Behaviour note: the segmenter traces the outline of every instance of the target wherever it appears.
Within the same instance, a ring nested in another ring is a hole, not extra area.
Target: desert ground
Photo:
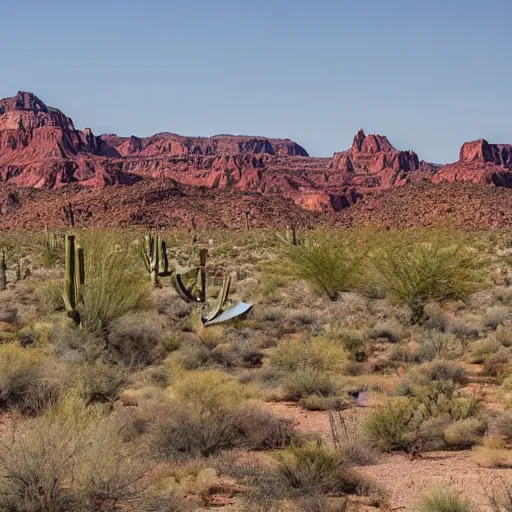
[[[138,231],[128,230],[18,231],[0,234],[0,509],[12,512],[126,511],[169,512],[215,509],[221,511],[329,511],[504,512],[512,510],[512,235],[504,230],[465,232],[441,230],[303,230],[196,231]],[[226,322],[214,323],[239,302],[252,305],[251,310]]]

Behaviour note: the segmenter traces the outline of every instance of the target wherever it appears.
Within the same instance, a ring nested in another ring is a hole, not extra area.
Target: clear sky
[[[0,0],[0,97],[12,96],[19,90],[28,90],[72,117],[78,128],[91,127],[94,132],[146,136],[163,130],[189,135],[227,133],[289,137],[304,145],[313,156],[328,156],[349,146],[357,129],[385,134],[399,149],[413,149],[424,159],[441,163],[455,160],[462,142],[483,137],[492,142],[512,142],[512,0],[141,0]]]

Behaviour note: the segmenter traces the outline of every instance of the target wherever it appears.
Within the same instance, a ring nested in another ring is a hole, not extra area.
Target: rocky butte
[[[141,203],[147,204],[149,200],[143,196],[151,190],[152,198],[161,184],[159,195],[184,196],[193,210],[194,197],[208,191],[208,202],[230,197],[224,205],[232,209],[235,203],[260,215],[265,208],[282,214],[286,211],[330,213],[342,211],[381,192],[427,182],[435,183],[471,182],[476,184],[512,187],[512,145],[490,144],[484,140],[466,143],[461,147],[459,160],[453,164],[438,166],[420,160],[416,152],[396,150],[386,136],[357,131],[350,148],[326,158],[310,157],[304,148],[292,140],[245,136],[221,135],[210,137],[188,137],[170,133],[160,133],[147,137],[126,137],[110,134],[95,136],[90,128],[76,130],[72,120],[60,111],[46,105],[32,93],[18,92],[17,96],[0,100],[0,180],[3,184],[1,211],[5,216],[24,208],[31,196],[18,191],[28,188],[42,190],[38,200],[46,196],[44,191],[54,191],[52,197],[73,197],[94,190],[100,190],[95,196],[101,204],[101,190],[109,186],[122,186],[116,195],[130,197],[131,204],[135,205],[140,194]],[[101,211],[91,211],[88,218],[101,215]],[[260,200],[260,211],[254,206]]]

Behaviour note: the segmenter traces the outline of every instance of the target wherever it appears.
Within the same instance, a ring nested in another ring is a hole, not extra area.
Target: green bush
[[[404,233],[384,239],[380,247],[370,258],[376,272],[378,281],[396,302],[408,305],[412,311],[412,323],[421,322],[425,316],[425,306],[432,301],[440,301],[463,296],[477,289],[478,276],[476,272],[477,256],[469,250],[468,241],[453,233],[439,231],[432,233],[422,232]]]
[[[333,378],[327,373],[312,369],[307,368],[303,369],[299,369],[285,377],[282,383],[284,394],[284,398],[288,400],[297,401],[311,395],[319,395],[324,397],[335,396],[339,390]]]
[[[393,399],[383,407],[378,409],[369,416],[363,426],[364,434],[376,447],[385,452],[407,450],[411,447],[415,440],[415,435],[413,430],[414,410],[414,405],[411,400],[403,399]]]
[[[343,234],[325,233],[319,234],[296,246],[284,244],[282,251],[287,263],[286,270],[293,278],[306,280],[315,291],[326,295],[332,300],[336,300],[339,293],[354,289],[361,282],[360,270],[368,252],[367,245],[364,241],[359,240],[355,233],[344,232]]]
[[[278,470],[278,474],[288,487],[311,493],[327,493],[332,492],[354,494],[360,489],[361,479],[352,472],[341,454],[326,447],[313,444],[308,444],[302,447],[290,447],[280,455],[280,462]]]
[[[471,507],[469,502],[459,497],[451,491],[443,489],[437,489],[427,493],[422,499],[419,508],[419,512],[470,512]]]
[[[126,242],[98,234],[87,237],[83,241],[85,256],[85,284],[83,288],[83,303],[81,307],[81,318],[83,327],[87,330],[93,332],[103,330],[112,322],[129,312],[146,306],[150,289],[150,285],[140,265],[134,250]]]

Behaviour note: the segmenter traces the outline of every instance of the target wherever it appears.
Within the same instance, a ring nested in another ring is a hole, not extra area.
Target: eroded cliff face
[[[512,144],[491,144],[481,138],[480,140],[464,143],[461,148],[459,154],[459,160],[455,163],[442,166],[433,177],[432,182],[439,183],[443,182],[452,183],[459,181],[467,181],[479,184],[490,184],[502,187],[512,188]]]
[[[91,129],[76,130],[71,119],[57,109],[49,107],[31,93],[19,92],[16,96],[0,100],[0,180],[12,186],[42,189],[64,189],[71,185],[99,189],[109,186],[170,180],[180,186],[213,191],[232,192],[250,197],[270,197],[288,202],[306,210],[331,213],[350,208],[368,195],[422,181],[443,182],[468,181],[478,184],[490,184],[512,188],[512,145],[491,144],[483,140],[466,143],[461,147],[459,162],[439,167],[420,160],[415,152],[396,150],[385,135],[365,134],[362,129],[357,132],[349,149],[336,153],[330,158],[313,158],[297,143],[289,139],[225,135],[209,137],[187,137],[171,133],[159,133],[149,137],[123,137],[112,134],[96,136]],[[11,211],[16,205],[16,193],[12,191],[4,198],[2,208]],[[143,192],[146,187],[137,187]]]

